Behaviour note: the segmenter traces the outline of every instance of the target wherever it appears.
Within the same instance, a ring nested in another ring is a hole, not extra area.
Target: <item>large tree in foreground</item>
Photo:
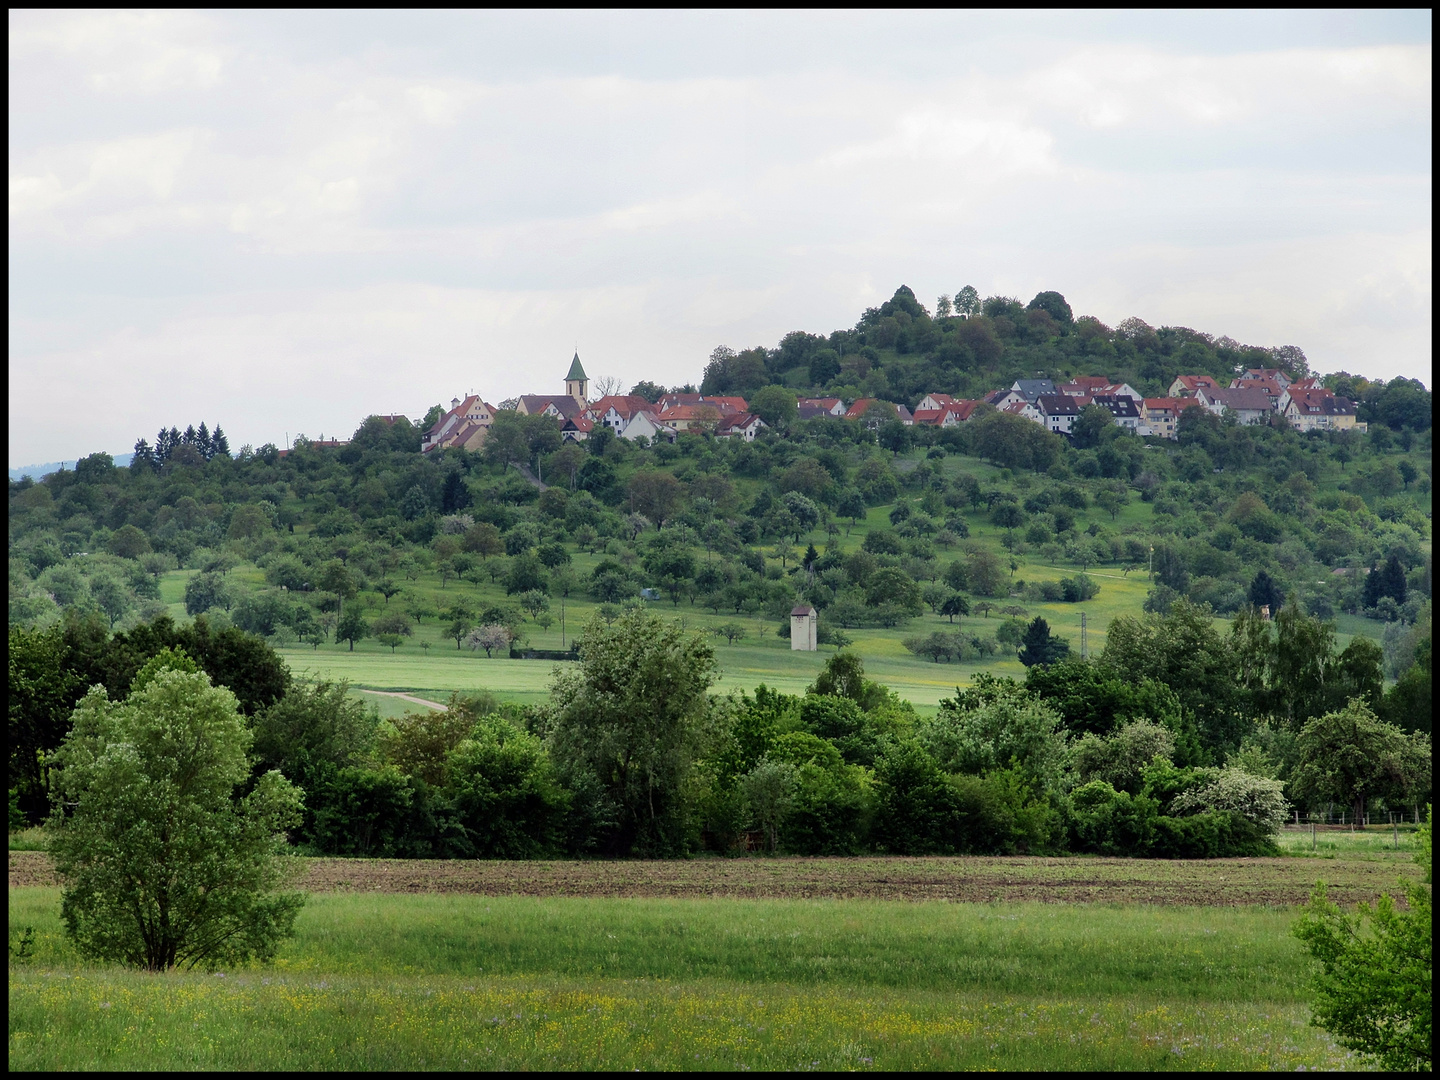
[[[684,826],[681,786],[692,758],[700,751],[709,716],[708,689],[715,677],[713,648],[701,636],[634,606],[609,626],[596,616],[586,627],[578,643],[581,661],[573,670],[557,674],[551,693],[551,748],[562,772],[572,778],[589,775],[603,789],[618,826],[610,847],[617,852],[677,853],[682,847]]]
[[[301,794],[277,771],[267,772],[245,796],[239,790],[250,774],[247,752],[252,741],[231,691],[214,685],[185,654],[166,650],[141,669],[125,702],[111,702],[101,687],[93,688],[75,710],[71,732],[53,758],[52,858],[63,883],[62,912],[66,930],[83,955],[157,970],[226,964],[270,956],[290,932],[304,896],[274,892],[286,879],[285,861],[277,856],[285,828],[299,820]]]

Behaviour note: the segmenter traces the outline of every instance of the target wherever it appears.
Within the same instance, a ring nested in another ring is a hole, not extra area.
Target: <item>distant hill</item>
[[[27,475],[36,480],[64,468],[73,469],[76,464],[76,460],[28,465],[9,469],[9,480],[18,480]],[[115,465],[121,467],[129,465],[134,457],[133,453],[113,455]]]

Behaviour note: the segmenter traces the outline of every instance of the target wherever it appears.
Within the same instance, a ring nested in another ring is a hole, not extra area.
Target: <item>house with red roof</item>
[[[1368,425],[1356,423],[1356,404],[1348,399],[1338,397],[1327,388],[1297,389],[1298,383],[1286,388],[1281,414],[1293,426],[1301,431],[1320,430],[1366,430]]]
[[[1176,377],[1169,386],[1166,397],[1193,397],[1200,388],[1215,389],[1220,389],[1219,383],[1213,378],[1207,375],[1182,375]]]
[[[1142,399],[1142,425],[1149,429],[1150,435],[1171,439],[1177,439],[1176,425],[1184,409],[1188,407],[1200,407],[1194,398],[1164,397]]]
[[[797,411],[798,419],[807,420],[825,416],[844,417],[846,410],[843,401],[839,398],[798,398],[797,403]]]
[[[746,412],[723,416],[716,426],[714,433],[717,438],[725,438],[738,437],[747,442],[753,442],[759,431],[766,426],[759,416]]]
[[[468,450],[478,449],[482,444],[493,422],[495,409],[476,395],[468,395],[463,399],[453,397],[451,409],[445,413],[427,430],[422,441],[422,454],[435,449],[462,447]]]
[[[1222,415],[1227,411],[1233,412],[1240,424],[1248,426],[1265,422],[1271,413],[1271,398],[1262,388],[1232,388],[1216,389],[1202,388],[1195,396],[1195,400],[1216,415]]]

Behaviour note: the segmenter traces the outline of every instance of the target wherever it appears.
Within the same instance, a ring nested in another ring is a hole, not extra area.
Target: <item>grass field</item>
[[[1357,1063],[1308,1022],[1302,994],[1308,969],[1299,945],[1288,934],[1290,909],[849,901],[597,899],[363,894],[312,894],[295,939],[269,967],[211,973],[149,975],[80,963],[61,937],[55,888],[11,888],[10,926],[37,929],[34,956],[9,963],[10,1068],[753,1068],[1280,1069],[1349,1068]]]

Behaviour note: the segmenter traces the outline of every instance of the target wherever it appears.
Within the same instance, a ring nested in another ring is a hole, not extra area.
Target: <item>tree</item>
[[[745,638],[747,631],[743,624],[731,621],[714,628],[712,632],[726,639],[727,644],[734,645],[736,641]]]
[[[764,423],[777,430],[784,430],[797,416],[797,400],[794,392],[782,386],[770,385],[757,390],[749,399],[749,411],[760,418]]]
[[[620,853],[636,850],[659,854],[680,851],[684,843],[684,803],[681,789],[691,761],[701,749],[710,706],[707,691],[715,678],[713,649],[703,638],[636,606],[624,612],[612,626],[593,618],[579,640],[580,663],[555,677],[550,700],[552,750],[563,772],[593,777],[616,812],[617,826],[609,839],[610,850]]]
[[[161,656],[141,670],[126,701],[112,703],[101,688],[93,688],[75,711],[73,728],[55,759],[51,855],[63,883],[62,914],[67,934],[85,956],[163,971],[179,965],[212,967],[269,958],[291,930],[305,898],[299,894],[275,894],[287,876],[285,865],[275,854],[285,828],[299,821],[301,794],[276,770],[265,773],[246,796],[238,788],[251,776],[247,756],[252,740],[231,692],[216,686],[185,657]]]
[[[671,473],[650,469],[636,472],[630,481],[628,489],[632,511],[662,525],[678,504],[683,493],[682,485]]]
[[[1381,797],[1404,803],[1430,788],[1430,737],[1417,732],[1407,737],[1400,729],[1379,719],[1362,701],[1352,700],[1344,709],[1312,719],[1301,729],[1297,742],[1299,758],[1291,777],[1291,786],[1297,797],[1311,802],[1334,801],[1351,807],[1357,826],[1363,826],[1364,809],[1371,799]]]
[[[1118,514],[1128,503],[1128,493],[1122,489],[1118,490],[1114,488],[1105,488],[1096,494],[1095,500],[1098,507],[1112,516],[1112,522],[1117,518]]]
[[[1072,427],[1071,434],[1072,444],[1078,449],[1090,449],[1099,445],[1103,434],[1114,424],[1114,418],[1110,411],[1101,406],[1090,404],[1082,408]]]
[[[851,527],[861,518],[866,516],[867,509],[863,495],[858,489],[851,487],[843,491],[836,506],[836,512],[839,516],[849,519],[850,523],[846,531],[847,537]]]
[[[192,616],[197,615],[213,607],[222,607],[228,610],[231,605],[231,595],[222,574],[214,573],[200,573],[191,578],[185,585],[185,602],[187,614]]]
[[[465,642],[472,649],[484,649],[488,658],[492,657],[494,649],[505,649],[513,637],[509,627],[498,624],[490,624],[473,629],[465,637]]]
[[[1065,640],[1052,636],[1048,623],[1038,615],[1028,626],[1023,637],[1023,644],[1017,658],[1027,667],[1039,664],[1050,664],[1065,659],[1069,654],[1069,645]]]
[[[936,319],[951,317],[954,312],[951,298],[945,294],[941,294],[937,299],[935,313]]]
[[[1383,893],[1373,913],[1368,904],[1360,903],[1354,915],[1347,915],[1327,897],[1324,883],[1318,885],[1307,909],[1291,930],[1323,968],[1316,979],[1312,1023],[1333,1033],[1345,1047],[1377,1058],[1379,1067],[1388,1071],[1428,1071],[1432,1066],[1432,966],[1431,823],[1429,814],[1417,834],[1416,860],[1424,869],[1424,884],[1402,878],[1401,886],[1408,903],[1408,911],[1398,911],[1389,895]]]
[[[107,549],[113,554],[122,558],[135,559],[151,551],[151,546],[145,534],[133,525],[126,524],[112,534],[107,543]]]
[[[548,610],[550,605],[548,595],[541,589],[530,589],[520,595],[519,600],[522,608],[534,618],[544,611]]]
[[[970,612],[969,603],[963,595],[957,592],[952,592],[946,597],[939,610],[940,615],[948,617],[953,625],[957,616],[968,616]]]
[[[1284,592],[1263,568],[1256,573],[1247,590],[1247,598],[1250,604],[1257,609],[1268,608],[1273,617],[1278,614],[1284,601]]]
[[[981,307],[981,299],[977,290],[972,285],[967,285],[954,295],[954,306],[956,314],[969,318],[980,313]]]
[[[337,621],[335,632],[336,641],[346,641],[349,645],[349,651],[353,651],[356,642],[368,636],[370,632],[362,613],[356,608],[352,607],[342,613]]]

